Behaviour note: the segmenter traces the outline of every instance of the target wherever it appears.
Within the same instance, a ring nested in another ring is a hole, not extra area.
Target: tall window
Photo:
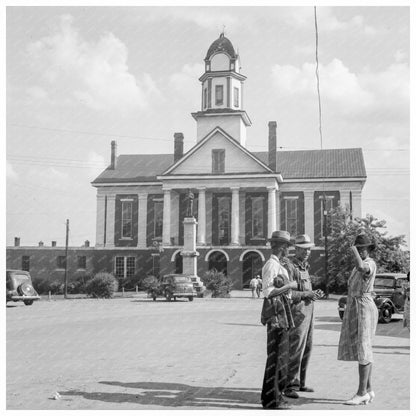
[[[255,239],[258,238],[264,238],[265,234],[264,225],[264,198],[259,196],[260,197],[251,197],[251,213],[252,219],[251,223],[252,227],[251,234],[251,238]]]
[[[86,256],[78,256],[77,261],[77,268],[80,269],[86,269]]]
[[[225,149],[213,149],[212,152],[212,172],[215,173],[224,173],[225,169]]]
[[[233,99],[234,103],[234,107],[239,107],[239,88],[235,87],[234,86],[233,92],[234,90]]]
[[[163,201],[158,200],[154,200],[154,206],[153,204],[154,211],[153,216],[154,214],[154,238],[162,237],[163,233]]]
[[[22,270],[25,271],[30,271],[30,256],[22,256]]]
[[[219,196],[218,199],[218,239],[220,245],[224,245],[228,244],[230,240],[231,224],[230,220],[231,202],[230,197],[226,196]]]
[[[297,228],[298,206],[298,199],[296,198],[285,198],[285,225],[286,231],[287,231],[293,236],[297,235]]]
[[[218,105],[222,105],[223,103],[223,85],[216,85],[215,88],[215,104]]]
[[[125,278],[132,277],[135,273],[135,257],[131,257],[117,256],[115,259],[115,274],[117,278],[122,279],[120,278]]]
[[[132,233],[133,229],[132,225],[133,205],[133,201],[129,200],[130,201],[124,200],[126,201],[122,201],[122,219],[121,223],[122,227],[122,238],[132,238]]]
[[[66,257],[64,256],[58,256],[57,259],[57,268],[60,269],[65,269],[66,265]]]

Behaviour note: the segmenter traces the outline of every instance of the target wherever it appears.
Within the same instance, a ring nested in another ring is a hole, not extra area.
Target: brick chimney
[[[52,241],[51,244],[52,247],[56,247],[56,241]]]
[[[269,129],[268,144],[268,166],[275,172],[277,168],[276,163],[277,165],[277,158],[276,154],[277,148],[277,141],[276,134],[277,122],[275,121],[269,121],[268,125]]]
[[[110,169],[114,169],[113,170],[116,168],[117,150],[117,145],[115,140],[111,141],[111,160]]]
[[[43,241],[39,241],[38,245],[39,247],[43,247],[44,245]]]
[[[183,144],[184,138],[183,133],[177,132],[179,133],[174,133],[174,163],[176,163],[183,155]]]
[[[14,240],[14,245],[15,247],[19,247],[20,245],[20,239],[19,237],[15,237]]]
[[[85,240],[84,245],[84,247],[90,247],[90,243],[89,240]]]

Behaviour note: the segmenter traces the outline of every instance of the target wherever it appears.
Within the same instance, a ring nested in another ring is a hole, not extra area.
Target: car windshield
[[[395,279],[391,277],[377,277],[375,278],[374,287],[381,288],[394,288],[395,284]]]
[[[185,276],[176,276],[174,279],[175,282],[178,283],[188,283],[190,282],[190,278]]]

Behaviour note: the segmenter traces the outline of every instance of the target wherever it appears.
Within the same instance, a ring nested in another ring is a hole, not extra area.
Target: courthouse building
[[[191,114],[196,123],[196,138],[194,146],[184,154],[182,133],[174,133],[172,143],[173,154],[143,154],[117,155],[117,143],[111,142],[111,163],[92,183],[97,191],[96,241],[95,248],[87,248],[86,268],[93,272],[102,270],[113,271],[121,281],[134,274],[182,272],[183,220],[186,215],[189,193],[193,194],[193,214],[197,221],[198,275],[202,277],[205,272],[213,268],[223,271],[232,277],[236,289],[246,286],[254,274],[258,273],[270,254],[267,238],[277,229],[286,230],[293,234],[308,233],[316,244],[311,256],[312,274],[323,274],[322,243],[325,196],[327,211],[339,204],[349,207],[353,216],[361,217],[361,192],[366,180],[366,174],[362,150],[358,148],[290,151],[278,151],[277,124],[274,120],[268,123],[268,152],[251,152],[246,147],[247,130],[252,123],[244,108],[244,85],[246,78],[240,71],[239,57],[229,39],[222,34],[208,49],[205,59],[205,71],[199,79],[201,83],[201,96],[200,109]],[[12,255],[17,266],[19,255]]]

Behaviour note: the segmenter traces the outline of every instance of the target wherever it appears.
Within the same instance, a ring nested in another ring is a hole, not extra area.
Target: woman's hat
[[[298,235],[295,239],[295,243],[294,243],[296,247],[305,248],[310,248],[314,246],[314,243],[311,242],[311,238],[306,234],[301,234],[303,235]]]
[[[375,248],[375,244],[371,242],[371,241],[367,235],[363,234],[359,234],[356,238],[354,244],[354,246],[359,247],[370,247],[368,248],[373,249]]]
[[[293,243],[290,239],[290,233],[286,231],[282,231],[278,230],[280,231],[274,231],[272,234],[271,238],[268,239],[268,241],[273,242],[281,242],[286,243],[290,245],[293,245]]]

